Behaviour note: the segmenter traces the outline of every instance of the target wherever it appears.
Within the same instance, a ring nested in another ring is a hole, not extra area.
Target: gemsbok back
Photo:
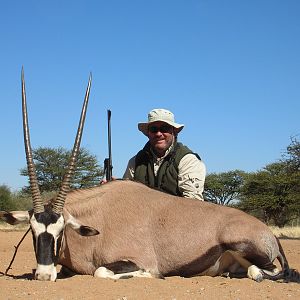
[[[149,188],[143,184],[131,181],[115,180],[106,184],[87,189],[70,191],[70,181],[74,171],[82,134],[91,84],[91,76],[89,79],[75,142],[69,165],[57,196],[44,206],[39,189],[31,149],[27,113],[24,74],[22,69],[22,97],[24,140],[30,184],[33,202],[33,210],[27,211],[1,212],[0,218],[11,224],[30,222],[37,265],[34,279],[55,281],[57,277],[56,264],[62,265],[62,270],[69,270],[76,273],[93,275],[97,277],[114,279],[134,277],[151,277],[160,278],[177,275],[186,277],[203,275],[214,276],[226,274],[230,276],[245,276],[258,282],[265,278],[273,280],[299,281],[299,272],[290,268],[280,243],[267,226],[255,218],[239,210],[206,202],[169,195]],[[280,264],[280,270],[273,264],[277,258]]]

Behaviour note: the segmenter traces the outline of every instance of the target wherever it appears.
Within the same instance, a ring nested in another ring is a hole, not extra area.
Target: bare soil
[[[247,279],[234,279],[219,277],[212,278],[207,276],[190,278],[170,277],[164,280],[158,279],[149,279],[139,278],[125,279],[116,281],[112,280],[95,278],[91,276],[77,275],[70,278],[63,279],[59,279],[55,282],[43,282],[32,280],[32,270],[36,266],[31,237],[30,232],[26,237],[19,249],[11,270],[7,273],[11,276],[0,276],[0,299],[97,299],[118,299],[122,300],[143,299],[168,299],[172,300],[191,299],[283,299],[300,299],[300,283],[285,283],[266,280],[260,283]],[[15,248],[18,243],[25,232],[21,231],[4,232],[0,230],[0,272],[4,273],[10,262]],[[300,240],[281,240],[284,249],[288,260],[291,267],[300,270]]]

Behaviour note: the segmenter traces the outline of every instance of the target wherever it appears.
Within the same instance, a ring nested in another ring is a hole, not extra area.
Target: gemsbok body
[[[258,282],[266,278],[274,280],[281,279],[295,281],[299,281],[299,273],[290,268],[279,241],[265,224],[253,217],[239,210],[202,201],[173,196],[150,188],[140,183],[123,180],[115,180],[97,187],[69,192],[69,186],[79,148],[91,82],[89,81],[75,143],[69,166],[57,197],[44,206],[41,199],[31,152],[27,116],[24,76],[22,71],[22,86],[24,137],[28,169],[33,200],[33,210],[28,211],[1,212],[0,217],[10,223],[29,222],[32,231],[37,263],[35,278],[39,280],[48,280],[55,281],[57,277],[56,264],[62,265],[64,270],[69,270],[81,274],[87,274],[103,278],[153,277],[158,278],[175,275],[188,277],[202,275],[214,276],[226,274],[233,276],[246,276]],[[274,262],[278,258],[281,268],[277,269]]]

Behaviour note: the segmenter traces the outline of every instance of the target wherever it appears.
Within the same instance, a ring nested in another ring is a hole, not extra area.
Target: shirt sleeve
[[[134,178],[135,164],[135,160],[136,156],[135,156],[131,158],[128,163],[127,167],[123,176],[123,179],[128,179],[133,180]]]
[[[200,160],[193,154],[188,154],[183,157],[179,163],[178,170],[178,183],[179,191],[182,193],[183,197],[189,198],[193,198],[204,201],[203,195],[204,185],[206,173],[206,168],[204,162]]]

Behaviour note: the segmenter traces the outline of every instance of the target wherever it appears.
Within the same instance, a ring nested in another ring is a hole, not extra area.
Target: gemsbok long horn
[[[21,78],[22,84],[22,105],[23,125],[24,141],[26,156],[28,172],[31,192],[33,201],[33,207],[34,213],[40,213],[44,211],[43,203],[40,192],[36,175],[35,167],[33,162],[32,151],[30,142],[30,138],[28,122],[27,108],[26,99],[25,82],[24,77],[24,70],[22,66]]]
[[[83,130],[86,113],[89,97],[92,77],[91,73],[90,75],[83,105],[79,124],[76,137],[73,148],[71,156],[69,161],[69,165],[64,177],[60,190],[57,196],[53,205],[53,211],[59,214],[62,213],[62,212],[67,194],[70,188],[70,182],[75,170],[76,161],[79,153],[80,144]]]

